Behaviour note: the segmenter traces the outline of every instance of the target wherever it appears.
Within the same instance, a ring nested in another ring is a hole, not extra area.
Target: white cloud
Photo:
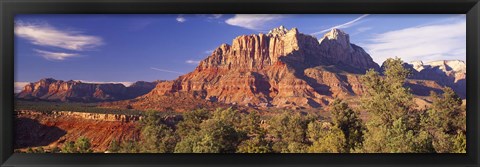
[[[369,14],[365,14],[355,19],[345,23],[331,27],[327,29],[322,30],[311,34],[313,35],[317,35],[325,33],[331,30],[336,28],[338,29],[343,28],[347,28],[352,26],[357,22],[368,16],[369,16]]]
[[[76,80],[74,81],[79,81],[83,83],[87,83],[98,84],[122,84],[127,87],[133,84],[135,82],[113,82],[97,81],[92,81],[80,80]]]
[[[229,25],[241,27],[248,29],[254,30],[258,30],[257,31],[266,29],[268,25],[275,21],[276,21],[285,17],[285,15],[275,14],[236,14],[235,16],[226,20],[225,23],[229,24]]]
[[[28,82],[15,82],[14,85],[14,92],[17,93],[21,92],[26,85],[30,83]]]
[[[96,47],[103,44],[102,38],[96,36],[86,35],[78,31],[74,31],[60,30],[47,24],[36,24],[20,22],[15,22],[15,28],[14,33],[18,36],[25,39],[29,40],[33,44],[43,46],[48,46],[61,48],[71,50],[79,51],[87,49]]]
[[[183,74],[181,75],[185,74],[183,72],[173,71],[165,69],[162,69],[151,67],[152,70],[160,71],[165,72],[179,74]]]
[[[197,65],[201,62],[198,60],[186,60],[185,63],[190,64]]]
[[[447,23],[428,25],[419,26],[397,30],[375,35],[373,39],[370,39],[368,43],[364,45],[367,51],[372,57],[374,61],[380,64],[388,58],[395,57],[399,57],[406,62],[418,60],[426,61],[443,60],[450,60],[455,59],[462,60],[466,60],[466,21],[464,20]]]
[[[48,60],[61,61],[66,59],[67,58],[80,56],[79,54],[73,53],[54,52],[53,52],[41,50],[35,49],[33,50],[38,53],[41,56]]]
[[[176,19],[177,22],[182,23],[186,21],[186,18],[182,15],[178,15]]]

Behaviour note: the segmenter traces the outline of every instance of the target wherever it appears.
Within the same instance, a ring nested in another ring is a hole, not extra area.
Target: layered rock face
[[[40,146],[48,150],[50,150],[56,147],[62,148],[63,144],[69,141],[75,141],[80,137],[86,137],[90,139],[92,149],[97,152],[107,150],[112,140],[115,140],[121,142],[139,138],[140,134],[136,119],[139,119],[138,116],[110,115],[105,120],[105,115],[99,114],[67,112],[54,112],[50,114],[31,111],[20,111],[16,113],[14,121],[15,138],[14,147],[16,149],[22,149],[26,150],[29,147],[36,147]],[[97,117],[104,117],[103,119]],[[128,121],[125,119],[131,119]]]
[[[370,55],[365,52],[364,49],[354,44],[351,44],[349,35],[342,31],[337,29],[332,29],[329,33],[325,34],[323,38],[320,39],[320,52],[331,61],[338,66],[348,67],[349,66],[360,68],[362,74],[366,70],[372,68],[379,71],[379,66],[373,60]]]
[[[408,63],[407,67],[411,68],[412,73],[414,74],[410,77],[413,79],[424,80],[430,80],[435,81],[442,86],[446,86],[450,87],[462,98],[466,98],[466,63],[462,61],[458,60],[443,60],[441,61],[434,61],[426,63],[419,61]]]
[[[328,33],[319,41],[313,36],[302,34],[295,28],[288,30],[282,26],[272,30],[267,34],[243,35],[236,38],[232,41],[232,45],[222,44],[207,58],[202,61],[194,71],[182,76],[175,80],[158,84],[155,89],[146,95],[138,98],[132,103],[133,107],[162,109],[163,101],[168,97],[190,97],[215,102],[261,107],[317,107],[326,105],[333,97],[339,97],[357,95],[363,93],[358,74],[363,74],[367,68],[379,69],[379,67],[365,51],[359,47],[350,43],[349,36],[341,30],[335,29]]]
[[[141,81],[135,83],[128,87],[127,87],[122,84],[115,84],[111,83],[107,84],[83,83],[80,81],[67,81],[57,80],[50,78],[46,78],[34,83],[27,84],[21,92],[15,96],[20,99],[35,100],[60,101],[81,102],[90,102],[109,101],[129,99],[134,98],[147,93],[153,89],[156,86],[157,82],[150,83]]]

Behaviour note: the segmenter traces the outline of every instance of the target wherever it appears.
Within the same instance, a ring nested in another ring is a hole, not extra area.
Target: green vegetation
[[[413,100],[413,96],[408,88],[404,86],[406,79],[410,72],[403,67],[403,62],[397,58],[395,59],[388,59],[385,64],[384,77],[372,70],[367,71],[366,75],[362,78],[364,84],[367,89],[367,93],[362,98],[361,108],[366,111],[372,114],[370,121],[366,123],[365,140],[360,152],[379,153],[377,152],[396,153],[427,152],[433,152],[432,136],[425,127],[420,124],[421,116],[422,111],[415,110],[416,106]]]
[[[451,88],[444,88],[443,91],[444,93],[440,96],[433,92],[431,95],[433,102],[431,109],[427,111],[426,125],[433,133],[433,146],[437,152],[446,153],[466,153],[466,138],[465,109],[462,105],[462,101],[454,92]]]
[[[112,114],[134,115],[138,115],[142,113],[142,111],[138,110],[121,109],[105,108],[98,107],[98,104],[94,103],[73,103],[51,102],[44,102],[40,101],[38,102],[30,101],[17,100],[15,103],[15,110],[30,110],[40,112],[49,113],[53,111],[65,111],[84,112],[89,113]]]
[[[61,153],[92,153],[93,151],[91,148],[91,144],[90,139],[89,139],[85,137],[79,137],[75,142],[71,141],[69,141],[65,142],[61,150]]]

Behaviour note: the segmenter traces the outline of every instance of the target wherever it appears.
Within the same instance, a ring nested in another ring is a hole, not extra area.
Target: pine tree
[[[428,120],[426,124],[433,131],[434,135],[433,145],[436,151],[442,153],[452,153],[456,152],[459,153],[466,152],[466,147],[465,140],[466,142],[465,127],[466,123],[465,118],[465,111],[462,105],[462,101],[455,93],[450,87],[444,87],[442,95],[432,92],[430,97],[433,99],[432,106],[430,110],[428,110]]]
[[[367,71],[367,73],[362,77],[362,81],[366,89],[366,93],[362,97],[361,109],[370,113],[371,118],[366,124],[367,129],[365,133],[365,139],[361,151],[374,153],[389,152],[433,152],[431,136],[420,124],[421,112],[415,109],[416,105],[409,88],[405,87],[406,80],[410,73],[408,70],[403,67],[402,59],[396,58],[394,59],[388,59],[385,61],[384,72],[385,76],[380,76],[380,74],[372,69]]]
[[[76,153],[78,152],[76,147],[75,146],[75,142],[71,141],[68,141],[65,143],[64,144],[61,151],[63,152],[61,153]]]
[[[347,142],[344,135],[342,130],[336,126],[324,126],[319,129],[319,136],[308,149],[309,152],[314,153],[343,153],[347,152],[346,148],[347,144]]]
[[[161,122],[161,118],[156,111],[147,111],[144,118],[141,122],[142,152],[153,153],[162,153],[173,152],[176,142],[173,132],[173,130],[168,127]]]
[[[111,141],[109,145],[109,148],[107,150],[112,153],[116,153],[120,151],[121,147],[120,148],[120,143],[115,139]]]
[[[348,104],[339,99],[335,99],[330,105],[332,116],[333,124],[341,130],[345,136],[346,143],[345,145],[344,152],[350,152],[350,150],[354,150],[356,147],[360,147],[363,142],[363,132],[365,128],[362,121],[352,109],[348,107]]]
[[[273,116],[269,121],[268,133],[274,137],[276,141],[273,144],[272,149],[276,152],[290,153],[291,152],[298,152],[302,150],[302,149],[306,149],[306,131],[308,122],[298,113],[284,112],[284,113]]]
[[[77,150],[78,153],[92,153],[93,151],[92,149],[91,151],[91,146],[90,139],[89,139],[85,137],[81,137],[79,138],[78,138],[74,145]]]

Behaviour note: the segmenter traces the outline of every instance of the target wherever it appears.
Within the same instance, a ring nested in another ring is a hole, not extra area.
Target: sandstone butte
[[[241,35],[232,40],[232,44],[223,44],[216,48],[210,56],[200,62],[194,71],[181,76],[174,80],[158,83],[154,89],[147,94],[134,99],[109,103],[104,106],[124,107],[140,109],[173,110],[184,111],[200,107],[207,107],[229,105],[263,108],[270,107],[299,109],[304,108],[313,108],[325,106],[335,97],[346,98],[361,95],[364,91],[359,78],[368,69],[374,69],[378,71],[381,69],[361,47],[351,43],[349,35],[338,29],[333,29],[327,33],[319,40],[312,36],[300,33],[296,28],[288,29],[281,26],[265,34]],[[427,96],[431,90],[438,91],[446,84],[430,79],[414,78],[409,80],[407,85],[411,87],[413,93],[418,95]]]

